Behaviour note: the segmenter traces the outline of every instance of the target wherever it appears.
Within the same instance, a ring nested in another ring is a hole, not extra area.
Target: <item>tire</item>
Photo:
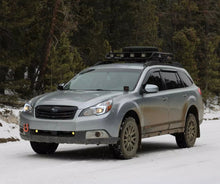
[[[36,153],[41,154],[53,154],[56,150],[58,146],[58,144],[54,143],[49,143],[37,142],[33,142],[31,141],[30,143],[32,148]]]
[[[179,133],[175,135],[176,139],[176,141],[177,145],[181,148],[186,148],[193,147],[195,143],[197,137],[198,129],[197,123],[195,115],[190,113],[191,114],[188,114],[185,125],[185,129],[184,133]]]
[[[128,117],[126,118],[125,118],[121,126],[119,139],[118,143],[113,145],[109,145],[110,149],[112,150],[114,155],[116,158],[125,159],[129,159],[135,156],[139,146],[139,132],[137,124],[134,118],[132,117]]]

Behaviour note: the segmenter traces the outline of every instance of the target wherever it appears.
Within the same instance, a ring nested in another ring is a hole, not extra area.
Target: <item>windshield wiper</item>
[[[113,91],[111,90],[103,89],[97,88],[99,89],[70,89],[68,90],[81,91]]]
[[[94,89],[94,91],[105,91],[107,90],[101,89]]]

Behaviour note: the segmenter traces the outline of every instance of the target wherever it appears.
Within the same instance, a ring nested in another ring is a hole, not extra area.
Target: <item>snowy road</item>
[[[88,184],[99,183],[108,184],[129,183],[135,184],[144,183],[168,183],[183,184],[187,183],[200,184],[220,184],[220,120],[204,121],[201,127],[201,138],[197,139],[195,147],[188,149],[178,149],[175,143],[174,137],[168,135],[143,140],[143,149],[138,153],[136,157],[130,160],[117,160],[112,157],[111,153],[106,146],[60,145],[56,153],[50,156],[41,156],[37,155],[32,151],[28,142],[24,141],[2,144],[0,144],[0,184],[30,184],[35,183],[39,184],[60,183],[64,184],[69,183],[73,184],[90,183]]]

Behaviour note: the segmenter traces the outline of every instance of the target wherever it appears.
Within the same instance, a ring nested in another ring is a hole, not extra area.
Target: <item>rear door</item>
[[[167,98],[168,96],[169,120],[170,124],[169,129],[180,128],[184,126],[184,119],[185,113],[187,106],[187,99],[188,95],[186,91],[183,87],[184,87],[182,82],[177,72],[176,71],[166,70],[162,70],[161,73],[161,75],[163,79],[166,86]]]

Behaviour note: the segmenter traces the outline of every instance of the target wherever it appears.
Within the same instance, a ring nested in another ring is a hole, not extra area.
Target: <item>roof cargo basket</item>
[[[170,53],[160,52],[159,53],[158,48],[154,47],[147,47],[135,46],[131,46],[129,47],[124,47],[122,51],[123,52],[111,52],[106,55],[106,59],[108,60],[115,61],[124,61],[139,62],[144,63],[150,60],[163,61],[168,60],[172,60],[173,56],[174,55]]]
[[[128,47],[124,47],[122,51],[123,52],[127,52],[131,53],[138,52],[151,52],[155,51],[155,52],[159,51],[158,48],[149,46],[130,46]]]
[[[130,46],[128,47],[124,47],[122,50],[122,52],[111,52],[106,55],[106,61],[97,63],[96,65],[119,62],[125,62],[130,63],[128,62],[135,63],[142,63],[146,66],[152,65],[154,64],[159,65],[157,64],[168,65],[174,65],[176,66],[177,64],[173,62],[173,53],[159,52],[158,48],[149,46]]]
[[[173,54],[172,53],[158,52],[153,52],[152,55],[147,59],[150,60],[165,61],[172,61],[173,57]]]

